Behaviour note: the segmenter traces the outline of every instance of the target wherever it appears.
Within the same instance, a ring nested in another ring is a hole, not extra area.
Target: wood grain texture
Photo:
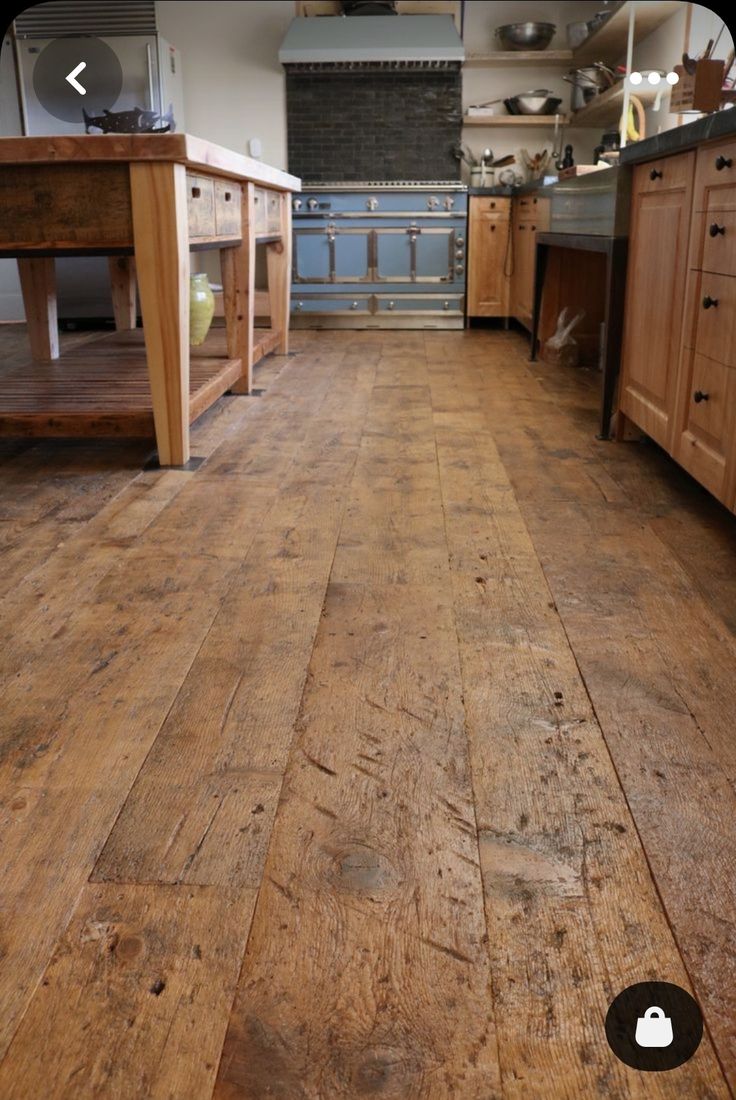
[[[58,321],[57,316],[55,265],[53,258],[33,259],[18,259],[18,267],[31,352],[34,359],[41,362],[59,359]]]
[[[185,163],[193,168],[206,168],[217,174],[246,179],[285,191],[299,191],[302,183],[297,177],[203,139],[184,133],[159,135],[51,135],[40,138],[30,137],[0,137],[0,165],[13,165],[30,163],[57,164],[67,161],[108,162],[122,161],[173,162]]]
[[[252,914],[256,892],[187,887],[145,886],[85,886],[73,917],[48,966],[36,996],[0,1070],[0,1092],[6,1100],[23,1100],[31,1094],[61,1100],[106,1097],[147,1097],[153,1100],[169,1100],[173,1097],[206,1097],[212,1090],[227,1017]]]
[[[239,246],[220,250],[221,273],[223,289],[223,302],[227,336],[228,354],[233,358],[239,358],[241,362],[241,375],[235,384],[235,393],[250,393],[252,386],[252,376],[254,361],[255,280],[256,260],[256,240],[253,184],[245,184],[242,204],[240,208],[241,223],[240,234],[242,240]]]
[[[108,259],[113,309],[116,329],[120,331],[135,329],[137,324],[137,298],[136,294],[137,286],[134,261],[132,257],[116,256]]]
[[[159,461],[163,465],[182,465],[189,460],[189,427],[188,404],[189,382],[189,263],[187,225],[186,172],[179,164],[130,164],[130,179],[136,264]]]

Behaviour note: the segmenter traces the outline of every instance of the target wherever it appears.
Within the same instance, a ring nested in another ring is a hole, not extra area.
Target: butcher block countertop
[[[0,164],[50,163],[68,160],[94,162],[124,161],[129,163],[137,161],[176,162],[217,175],[240,178],[278,190],[289,191],[301,191],[300,179],[281,170],[213,143],[186,133],[168,134],[133,134],[70,135],[35,137],[0,137]]]

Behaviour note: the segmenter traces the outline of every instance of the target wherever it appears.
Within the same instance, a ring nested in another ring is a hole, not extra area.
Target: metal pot
[[[585,106],[591,99],[613,85],[616,79],[614,71],[600,61],[593,65],[582,67],[572,71],[562,79],[572,85],[571,108],[574,112]]]
[[[526,92],[509,98],[504,101],[510,114],[535,115],[550,115],[556,113],[561,102],[561,98],[555,97],[550,91],[542,89]]]
[[[521,50],[538,51],[546,49],[554,36],[556,29],[556,25],[551,23],[531,22],[514,23],[497,27],[495,33],[499,39],[504,50]]]

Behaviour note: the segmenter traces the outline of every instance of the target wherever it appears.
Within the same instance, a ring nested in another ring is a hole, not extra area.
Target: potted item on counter
[[[200,346],[204,341],[210,328],[214,313],[215,305],[215,299],[206,273],[198,273],[190,275],[190,346]]]

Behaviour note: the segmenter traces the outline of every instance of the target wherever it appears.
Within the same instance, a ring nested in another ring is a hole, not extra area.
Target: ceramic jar
[[[209,330],[214,313],[215,301],[206,273],[199,273],[190,275],[190,345],[197,346],[203,343]]]

